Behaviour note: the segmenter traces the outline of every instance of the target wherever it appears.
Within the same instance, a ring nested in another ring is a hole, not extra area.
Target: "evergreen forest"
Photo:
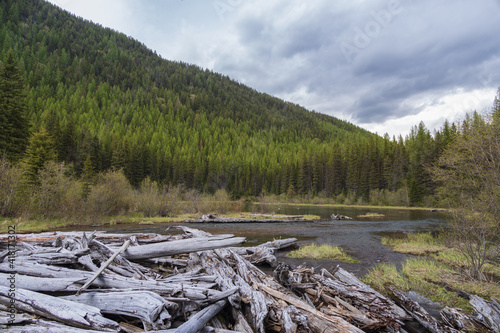
[[[428,167],[436,163],[445,149],[468,126],[445,123],[440,130],[432,133],[421,123],[415,126],[407,137],[379,136],[345,121],[312,111],[245,86],[226,76],[191,64],[166,60],[139,42],[123,34],[70,14],[42,0],[1,0],[0,6],[0,152],[10,165],[21,165],[25,186],[39,186],[48,161],[56,162],[50,168],[63,164],[65,176],[81,181],[85,185],[81,195],[85,198],[96,181],[96,175],[121,170],[131,186],[137,188],[146,182],[162,185],[178,186],[204,193],[214,193],[223,189],[234,199],[268,195],[280,195],[288,197],[327,197],[342,203],[369,202],[376,204],[415,206],[436,204],[434,197],[438,184],[432,178]]]

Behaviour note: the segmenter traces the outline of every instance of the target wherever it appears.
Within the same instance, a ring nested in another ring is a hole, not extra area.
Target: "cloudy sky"
[[[344,119],[378,134],[407,135],[411,127],[423,121],[430,130],[439,129],[445,120],[456,121],[472,110],[482,111],[490,108],[500,83],[500,0],[356,0],[161,0],[49,0],[53,3],[79,16],[124,33],[140,41],[166,59],[184,61],[224,74],[255,89],[301,105],[306,108]]]

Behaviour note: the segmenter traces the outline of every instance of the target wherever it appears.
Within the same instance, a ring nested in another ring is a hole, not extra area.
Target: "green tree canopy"
[[[37,184],[39,181],[39,173],[47,162],[55,160],[57,155],[54,146],[53,140],[49,133],[43,127],[39,132],[33,133],[29,140],[29,144],[27,148],[24,161],[25,165],[25,176],[29,184]]]
[[[0,153],[13,160],[19,159],[26,147],[29,131],[26,113],[27,108],[24,84],[18,68],[17,62],[14,56],[14,52],[10,49],[6,55],[2,66],[0,66]]]

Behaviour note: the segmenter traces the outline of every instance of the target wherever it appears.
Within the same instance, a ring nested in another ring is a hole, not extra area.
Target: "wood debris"
[[[486,330],[497,331],[498,304],[470,296],[481,315],[479,320],[456,309],[445,308],[442,312],[443,320],[432,318],[397,291],[392,291],[401,306],[377,292],[346,271],[339,267],[332,272],[304,267],[292,268],[276,261],[275,251],[295,245],[296,239],[277,240],[253,247],[236,247],[245,240],[231,235],[212,235],[206,232],[181,226],[183,233],[173,235],[141,234],[116,234],[97,232],[90,235],[78,232],[19,235],[14,264],[8,262],[7,256],[0,257],[0,330],[7,332],[143,332],[147,331],[185,333],[209,332],[230,333],[255,333],[278,332],[290,333],[323,332],[404,332],[405,321],[416,319],[433,332],[457,332],[473,324]],[[267,275],[254,265],[264,263],[275,267],[274,276]],[[5,250],[5,235],[0,235],[0,252]],[[9,307],[12,303],[16,310],[15,318],[11,318]],[[11,291],[12,275],[16,290]]]

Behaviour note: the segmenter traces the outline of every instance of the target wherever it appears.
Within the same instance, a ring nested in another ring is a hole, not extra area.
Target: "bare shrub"
[[[190,189],[186,191],[184,191],[182,196],[185,202],[184,212],[188,213],[198,213],[204,211],[204,205],[202,205],[202,197],[199,191],[198,191],[194,189]]]
[[[162,217],[168,216],[182,212],[182,208],[180,205],[182,201],[183,187],[179,185],[177,186],[160,186],[156,181],[151,181],[149,176],[142,181],[139,189],[136,193],[136,207],[137,211],[142,212],[145,217],[161,216]]]
[[[158,186],[157,182],[153,181],[148,177],[141,182],[139,190],[136,193],[135,199],[137,211],[142,212],[145,217],[161,216],[165,210],[165,204],[159,187]]]
[[[0,216],[9,217],[19,216],[21,213],[22,206],[19,199],[21,186],[22,186],[22,169],[15,167],[3,156],[0,160]]]
[[[49,218],[66,215],[64,213],[71,213],[76,207],[79,194],[74,192],[75,187],[77,187],[78,183],[65,175],[65,167],[64,163],[58,163],[51,161],[46,163],[44,167],[39,172],[39,180],[38,184],[32,188],[32,193],[33,213],[38,216]]]
[[[474,210],[470,207],[465,206],[452,210],[452,217],[448,222],[449,227],[448,234],[448,239],[452,245],[459,249],[466,258],[469,265],[466,271],[471,278],[482,280],[486,280],[483,270],[484,265],[488,259],[496,256],[500,247],[499,242],[498,225],[488,212]]]
[[[86,209],[90,217],[109,216],[123,214],[129,212],[133,206],[134,198],[133,190],[130,184],[126,178],[122,170],[110,171],[99,175],[96,184],[92,186],[86,202]]]

